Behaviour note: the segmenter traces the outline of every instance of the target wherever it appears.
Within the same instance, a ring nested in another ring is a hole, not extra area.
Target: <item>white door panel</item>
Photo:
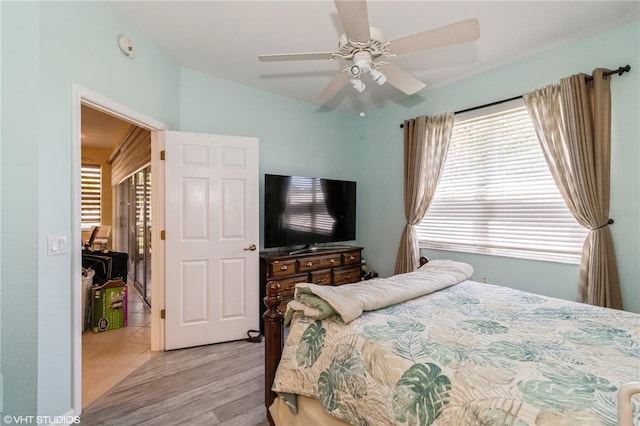
[[[173,132],[165,132],[166,200],[166,349],[172,349],[246,338],[248,330],[259,328],[258,251],[246,249],[258,243],[258,140],[252,138]]]

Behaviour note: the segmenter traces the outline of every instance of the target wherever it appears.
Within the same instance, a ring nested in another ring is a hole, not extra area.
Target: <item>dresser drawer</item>
[[[321,285],[331,285],[331,270],[321,270],[317,271],[310,272],[310,282],[314,284]]]
[[[340,254],[333,254],[329,255],[316,255],[298,259],[298,271],[303,272],[312,271],[322,269],[326,269],[339,266],[341,265],[341,258]]]
[[[284,313],[286,310],[287,305],[289,301],[293,300],[295,292],[295,284],[300,283],[308,282],[308,277],[307,273],[302,275],[297,275],[293,277],[279,279],[278,282],[280,285],[279,296],[281,297],[282,301],[279,307],[279,310]]]
[[[275,261],[270,261],[268,264],[268,272],[270,277],[274,278],[292,275],[296,273],[296,260],[277,260]]]
[[[342,254],[342,264],[346,266],[347,265],[352,265],[357,264],[358,266],[361,262],[361,252],[360,250],[357,250],[353,251]]]
[[[353,267],[343,268],[337,269],[332,271],[333,277],[333,285],[339,285],[357,282],[361,280],[361,270],[359,266],[355,266]]]
[[[294,297],[295,284],[299,283],[303,283],[308,281],[308,277],[305,273],[305,275],[296,275],[298,276],[283,279],[279,279],[277,282],[280,284],[280,288],[279,293],[280,297],[284,299],[290,299]]]

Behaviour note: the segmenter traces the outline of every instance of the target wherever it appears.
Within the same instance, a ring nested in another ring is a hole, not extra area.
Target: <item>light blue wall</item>
[[[32,111],[37,109],[38,24],[37,7],[30,5],[21,8],[20,13],[13,13],[13,3],[3,3],[2,18],[3,91],[2,96],[2,206],[28,206],[30,208],[2,209],[2,254],[12,253],[25,261],[11,265],[3,259],[1,284],[2,302],[2,357],[5,407],[14,405],[20,414],[35,404],[37,379],[32,372],[36,370],[37,356],[37,341],[36,324],[38,316],[37,305],[37,290],[35,286],[24,284],[37,282],[37,267],[27,263],[26,259],[33,261],[36,252],[38,227],[37,222],[38,191],[37,186],[37,172],[25,166],[37,158],[37,131],[30,120]],[[8,43],[7,33],[23,33],[22,46]],[[15,384],[28,390],[24,397],[9,391]],[[25,64],[23,70],[8,66],[17,63]],[[12,144],[20,146],[19,150],[9,149]],[[10,307],[7,301],[21,301]],[[22,226],[8,226],[18,223]],[[13,102],[7,103],[10,98]]]
[[[179,100],[180,69],[172,59],[154,45],[104,2],[2,2],[2,143],[1,192],[3,209],[2,216],[1,338],[2,349],[0,370],[4,377],[4,413],[15,415],[63,415],[72,409],[72,262],[71,253],[50,257],[46,255],[47,235],[66,235],[69,246],[74,246],[72,237],[78,234],[72,228],[72,110],[72,83],[76,83],[170,126],[177,127],[179,120]],[[134,61],[121,54],[116,42],[119,33],[127,33],[134,41],[138,55]]]
[[[0,119],[0,325],[2,321],[2,287],[1,283],[2,271],[1,265],[2,251],[2,225],[1,227],[2,219],[2,168],[2,155],[1,157],[2,149],[2,123]],[[2,362],[2,334],[0,328],[0,382],[2,382],[2,368],[1,370]],[[1,48],[2,44],[2,33],[1,29],[2,25],[2,4],[0,1],[0,53],[2,50]],[[2,55],[0,55],[0,99],[2,99]],[[2,412],[1,403],[3,399],[2,390],[0,388],[0,415]],[[2,117],[2,106],[0,101],[0,117]]]
[[[2,2],[2,9],[2,125],[1,192],[3,206],[22,206],[18,208],[2,208],[2,275],[0,280],[1,304],[0,332],[2,344],[1,367],[4,384],[4,413],[34,414],[37,386],[37,331],[38,309],[37,289],[38,195],[37,182],[39,170],[32,168],[38,156],[38,137],[37,128],[31,120],[38,106],[38,42],[39,34],[37,5],[30,4],[17,7],[16,3]],[[20,34],[21,43],[9,43],[10,35]]]
[[[367,194],[359,205],[359,232],[371,266],[386,276],[393,273],[399,238],[405,223],[402,198],[402,131],[398,125],[408,118],[459,110],[519,95],[559,81],[562,77],[581,72],[589,73],[596,67],[616,68],[621,65],[631,64],[631,73],[612,79],[612,138],[611,215],[617,222],[611,227],[617,255],[622,292],[626,309],[640,313],[640,176],[639,125],[640,107],[640,26],[638,21],[586,39],[570,43],[445,87],[425,91],[402,103],[369,113],[353,137],[353,157],[359,159],[359,189]],[[423,252],[431,257],[460,259],[472,264],[476,271],[474,279],[487,275],[492,282],[574,301],[577,293],[578,266],[477,255],[428,251]]]

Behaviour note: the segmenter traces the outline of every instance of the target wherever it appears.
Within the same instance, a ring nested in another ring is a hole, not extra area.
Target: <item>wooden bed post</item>
[[[263,315],[264,325],[265,349],[265,405],[267,412],[267,417],[271,425],[275,425],[269,411],[269,407],[277,396],[276,393],[271,391],[277,367],[281,357],[284,342],[283,339],[283,325],[284,315],[278,308],[282,300],[279,295],[280,283],[273,281],[269,281],[266,287],[266,296],[263,301],[267,309]]]

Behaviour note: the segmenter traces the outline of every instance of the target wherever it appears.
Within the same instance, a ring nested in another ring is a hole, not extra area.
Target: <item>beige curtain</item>
[[[419,248],[414,226],[422,220],[434,195],[444,164],[453,127],[454,113],[446,113],[432,117],[421,116],[404,122],[404,193],[405,215],[407,223],[402,234],[395,269],[396,274],[414,271],[419,265]]]
[[[581,74],[562,79],[559,83],[524,95],[524,100],[535,127],[543,152],[552,174],[570,211],[581,225],[590,229],[583,247],[579,278],[578,301],[599,306],[622,309],[622,303],[612,238],[608,223],[610,191],[610,110],[610,80],[603,77],[604,69],[596,69],[590,82],[585,81],[586,75]]]

